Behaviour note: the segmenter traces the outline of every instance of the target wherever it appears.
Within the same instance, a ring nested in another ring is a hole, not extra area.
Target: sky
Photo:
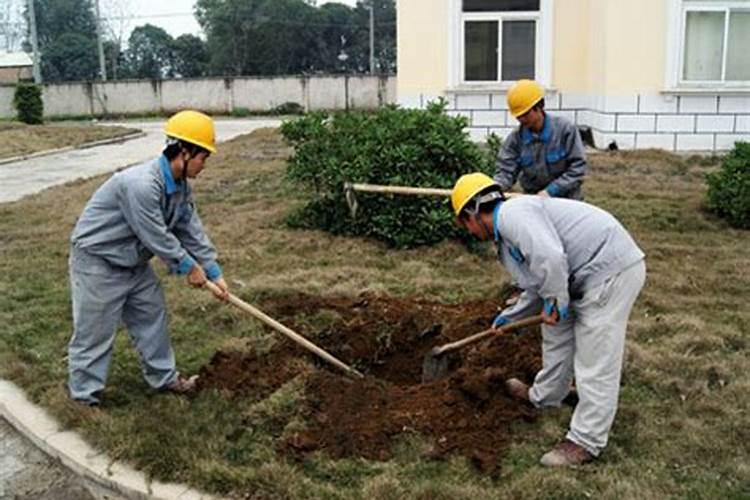
[[[193,14],[193,7],[196,0],[100,0],[103,16],[113,16],[125,19],[118,23],[116,18],[110,23],[118,31],[122,30],[125,34],[123,38],[126,40],[130,31],[134,28],[147,23],[163,27],[173,38],[186,33],[199,35],[201,30]],[[337,2],[352,6],[356,5],[356,0],[336,0]],[[328,1],[318,0],[320,6]],[[119,9],[121,13],[117,13]]]

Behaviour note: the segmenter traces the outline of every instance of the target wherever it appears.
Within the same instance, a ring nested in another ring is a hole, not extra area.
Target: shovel
[[[540,314],[514,322],[510,323],[498,328],[492,328],[454,342],[435,347],[425,355],[423,362],[422,381],[424,383],[430,382],[441,378],[447,374],[449,366],[449,360],[446,354],[489,337],[514,331],[521,328],[538,325],[544,322]]]
[[[355,378],[365,378],[362,373],[342,362],[326,351],[322,349],[305,338],[272,318],[261,311],[232,294],[230,292],[227,299],[230,303],[253,316],[257,319],[281,333],[297,344],[316,355],[325,361],[337,367]],[[221,295],[221,291],[217,285],[210,281],[206,281],[205,287],[215,294]]]
[[[358,208],[358,204],[356,196],[357,191],[362,192],[387,194],[410,195],[426,196],[449,197],[452,191],[450,189],[430,188],[400,186],[378,185],[373,184],[345,182],[344,187],[345,196],[350,212],[352,218],[355,218]]]

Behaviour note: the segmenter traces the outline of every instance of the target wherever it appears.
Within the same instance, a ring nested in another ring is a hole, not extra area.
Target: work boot
[[[178,373],[175,381],[165,387],[166,391],[178,394],[187,394],[192,392],[196,389],[197,381],[199,377],[197,374],[187,378]]]
[[[505,381],[505,387],[508,394],[512,397],[517,400],[526,402],[530,404],[529,393],[529,386],[520,380],[516,378],[511,378]]]
[[[548,467],[572,467],[584,464],[593,460],[595,457],[581,446],[569,440],[562,440],[555,448],[543,455],[540,461],[541,464]]]

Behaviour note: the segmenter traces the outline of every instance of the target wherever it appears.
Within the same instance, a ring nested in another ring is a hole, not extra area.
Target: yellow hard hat
[[[530,110],[540,101],[544,98],[544,90],[542,86],[534,80],[522,79],[513,84],[508,91],[507,96],[507,101],[511,114],[516,118],[526,113]]]
[[[487,188],[496,185],[495,181],[484,173],[478,172],[467,174],[460,177],[456,183],[451,193],[451,202],[456,216],[458,216],[468,203],[478,194]]]
[[[215,131],[213,119],[206,114],[193,110],[185,110],[177,113],[170,117],[165,126],[164,131],[167,136],[193,144],[205,149],[212,153],[216,153],[215,138]]]

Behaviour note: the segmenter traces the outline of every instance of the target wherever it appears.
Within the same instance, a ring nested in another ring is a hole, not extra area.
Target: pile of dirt
[[[363,380],[354,380],[327,366],[312,371],[305,362],[315,358],[288,340],[281,341],[268,353],[219,352],[201,372],[200,387],[218,389],[230,397],[263,398],[296,376],[305,377],[307,430],[288,438],[281,449],[294,455],[320,449],[333,457],[360,457],[386,461],[397,438],[415,432],[433,442],[424,455],[437,458],[454,452],[468,457],[482,470],[492,473],[512,437],[511,424],[535,417],[532,409],[511,399],[503,389],[504,379],[514,376],[530,381],[541,365],[539,330],[532,329],[495,338],[466,349],[454,359],[452,372],[444,378],[430,383],[421,383],[422,359],[432,347],[468,336],[486,328],[496,313],[497,303],[488,301],[451,305],[432,302],[367,295],[355,298],[317,297],[299,294],[267,301],[263,306],[264,310],[344,361],[369,375]],[[331,324],[316,331],[303,321],[323,311],[330,312]]]

